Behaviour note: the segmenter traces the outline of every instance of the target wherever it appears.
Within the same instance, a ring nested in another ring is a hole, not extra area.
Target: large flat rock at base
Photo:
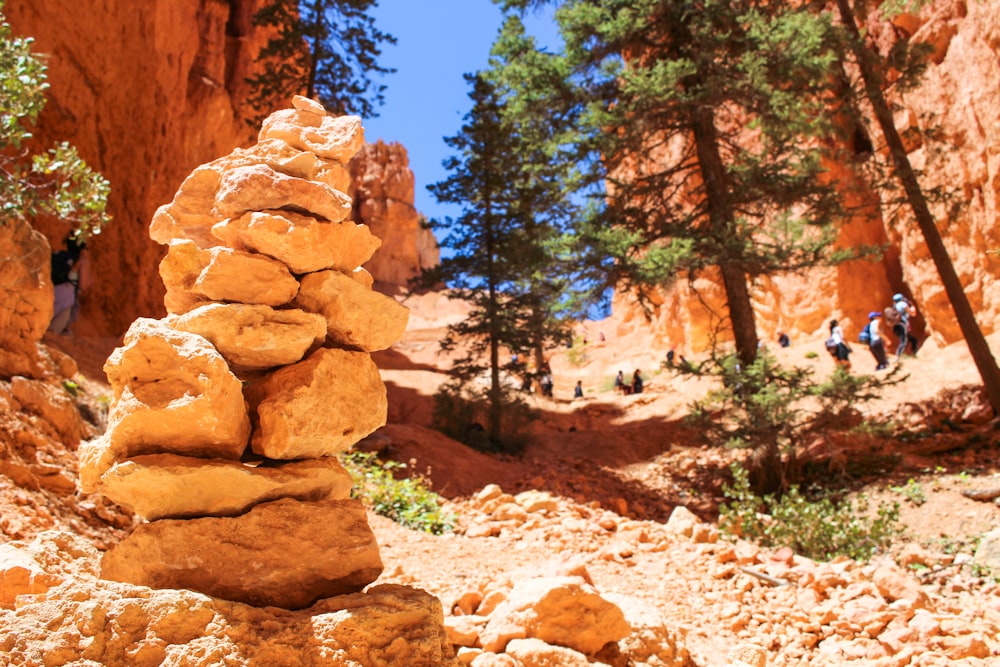
[[[352,485],[352,478],[335,457],[286,462],[268,462],[254,466],[232,461],[216,460],[161,454],[137,457],[116,463],[101,477],[97,492],[151,521],[166,518],[217,517],[239,515],[261,503],[286,498],[307,501],[345,499],[349,497]]]
[[[346,220],[338,223],[324,222],[312,217],[288,211],[253,211],[217,224],[212,228],[212,234],[230,247],[260,253],[281,261],[296,275],[328,269],[350,272],[370,259],[382,242],[365,226]]]
[[[234,303],[230,304],[210,303],[198,307],[182,315],[169,317],[167,321],[173,328],[202,336],[210,341],[232,367],[249,370],[262,370],[292,364],[302,359],[309,350],[322,344],[326,336],[326,322],[322,316],[297,309],[276,310],[266,305]]]
[[[385,424],[388,405],[386,391],[377,367],[368,353],[329,348],[321,348],[299,363],[279,369],[264,377],[246,384],[245,395],[250,403],[254,426],[251,446],[254,453],[270,459],[301,459],[337,455]]]
[[[157,588],[186,589],[255,606],[275,606],[290,609],[306,608],[322,598],[356,592],[379,577],[382,567],[377,544],[367,521],[365,507],[355,499],[308,502],[284,499],[255,506],[250,512],[236,517],[179,520],[167,519],[141,525],[103,556],[101,567],[102,578]]]
[[[409,314],[409,310],[390,297],[372,290],[351,276],[335,271],[323,271],[302,276],[299,293],[293,304],[307,311],[321,314],[325,317],[328,328],[328,339],[335,344],[370,351],[385,350],[398,340],[405,330]]]

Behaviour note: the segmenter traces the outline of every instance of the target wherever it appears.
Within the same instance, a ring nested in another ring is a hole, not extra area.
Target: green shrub
[[[925,503],[927,499],[921,484],[914,479],[910,478],[904,486],[889,486],[890,490],[894,492],[902,495],[914,505],[919,506]]]
[[[751,491],[747,471],[735,464],[731,469],[734,477],[733,485],[724,485],[723,492],[730,501],[720,508],[720,528],[723,532],[745,538],[766,547],[790,546],[797,554],[817,560],[828,560],[841,556],[866,561],[901,534],[898,503],[880,503],[873,518],[870,514],[867,500],[863,495],[856,501],[837,500],[825,493],[814,499],[807,497],[795,485],[779,497],[772,495],[758,496]]]
[[[454,529],[455,516],[443,512],[441,497],[428,488],[425,479],[418,475],[408,478],[397,479],[393,471],[406,468],[406,464],[393,461],[381,461],[375,454],[356,451],[350,451],[341,455],[340,460],[351,475],[354,485],[352,496],[365,504],[378,514],[385,516],[407,527],[435,534],[450,532]]]
[[[712,375],[720,380],[720,386],[693,404],[686,422],[698,430],[709,444],[752,450],[748,463],[752,488],[762,493],[780,492],[799,479],[800,468],[797,458],[797,443],[808,441],[813,434],[847,430],[862,420],[858,406],[877,397],[882,387],[901,381],[896,369],[882,378],[865,375],[855,375],[838,366],[828,377],[818,380],[813,369],[783,366],[764,348],[752,364],[744,368],[733,354],[713,357],[690,372]]]

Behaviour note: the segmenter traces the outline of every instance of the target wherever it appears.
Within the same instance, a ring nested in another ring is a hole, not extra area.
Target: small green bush
[[[865,562],[901,534],[898,503],[880,503],[874,518],[869,513],[867,499],[862,496],[855,502],[839,501],[826,494],[811,500],[794,486],[778,498],[772,495],[758,496],[752,492],[747,471],[735,464],[731,469],[734,477],[733,485],[724,485],[723,492],[730,502],[720,507],[720,528],[723,532],[745,538],[766,547],[790,546],[797,554],[817,560],[830,560],[841,555]]]
[[[902,495],[914,505],[919,506],[923,504],[927,501],[926,495],[921,484],[914,479],[910,478],[904,486],[889,486],[890,490],[894,492]]]
[[[392,471],[406,468],[406,464],[393,461],[381,461],[375,454],[356,451],[341,454],[340,460],[351,475],[354,485],[351,496],[361,501],[378,514],[385,516],[407,527],[435,534],[450,532],[454,529],[455,517],[442,511],[442,499],[428,487],[424,479],[418,475],[410,478],[397,479]]]

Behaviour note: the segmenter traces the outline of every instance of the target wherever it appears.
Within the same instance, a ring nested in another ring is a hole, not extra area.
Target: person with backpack
[[[903,295],[898,293],[893,296],[893,304],[885,309],[886,322],[892,327],[892,331],[898,342],[896,350],[896,361],[900,361],[908,343],[910,344],[912,356],[916,355],[918,340],[912,333],[912,327],[911,318],[916,315],[916,309]]]
[[[636,369],[634,373],[631,388],[631,394],[639,394],[643,392],[644,382],[638,369]]]
[[[851,351],[844,338],[843,328],[839,325],[838,320],[835,319],[830,321],[830,336],[826,342],[826,347],[828,351],[834,358],[837,365],[842,366],[847,370],[851,369],[851,364],[849,358]]]
[[[86,248],[85,242],[70,234],[64,241],[65,249],[53,253],[51,257],[51,278],[54,288],[53,317],[47,330],[62,335],[70,333],[69,327],[76,321],[79,308],[79,293],[81,289],[81,282],[86,279],[85,272],[86,266],[83,252]]]
[[[869,322],[859,335],[859,341],[868,345],[869,349],[876,361],[877,365],[875,369],[877,371],[883,370],[888,367],[888,362],[882,334],[881,325],[882,312],[873,311],[868,314]]]

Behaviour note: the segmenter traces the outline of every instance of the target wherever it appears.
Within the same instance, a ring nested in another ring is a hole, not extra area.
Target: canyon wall
[[[156,272],[165,250],[149,238],[148,228],[155,209],[170,201],[182,180],[194,167],[252,143],[257,131],[246,123],[247,79],[266,36],[251,21],[263,0],[145,0],[140,6],[127,0],[8,0],[4,10],[15,34],[35,37],[35,52],[45,54],[50,86],[47,104],[36,129],[36,150],[64,140],[75,144],[86,161],[112,182],[109,210],[115,221],[89,245],[93,285],[82,297],[81,318],[74,328],[77,335],[118,337],[136,317],[162,317],[164,289]],[[359,181],[352,189],[359,195],[354,210],[385,241],[369,266],[380,288],[405,284],[422,266],[436,261],[436,245],[427,230],[422,230],[413,203],[413,178],[403,146],[379,144],[363,150],[352,169]],[[59,247],[67,229],[41,220],[38,225],[54,247]]]
[[[118,336],[135,317],[162,315],[162,288],[154,276],[163,251],[150,242],[146,231],[154,209],[167,201],[189,169],[252,140],[240,103],[246,92],[243,81],[264,38],[250,23],[261,0],[147,0],[140,9],[123,0],[8,0],[6,11],[16,33],[35,36],[37,50],[48,54],[51,93],[37,133],[41,143],[67,139],[77,145],[84,157],[112,181],[111,210],[116,222],[91,246],[97,283],[85,301],[77,333]],[[895,100],[914,164],[925,171],[924,186],[951,188],[963,206],[955,213],[937,207],[939,227],[985,333],[994,332],[1000,319],[1000,288],[994,279],[1000,271],[1000,233],[996,225],[1000,184],[1000,0],[936,0],[917,15],[902,15],[889,22],[874,16],[867,27],[883,48],[908,35],[934,45],[933,59],[922,85]],[[771,341],[779,330],[797,337],[820,337],[831,316],[840,318],[852,339],[869,311],[886,306],[896,291],[912,296],[920,311],[918,329],[941,344],[957,341],[961,336],[920,232],[907,213],[864,193],[855,196],[874,204],[872,214],[844,226],[838,244],[889,244],[881,262],[850,262],[835,268],[758,280],[752,287],[762,339]],[[436,247],[412,205],[413,178],[402,146],[378,144],[367,147],[352,169],[356,216],[385,240],[370,265],[380,287],[392,292],[420,268],[436,261]],[[652,321],[658,337],[692,353],[704,347],[716,325],[711,311],[725,313],[717,282],[706,276],[658,295]],[[616,299],[615,316],[619,336],[651,326],[624,294]],[[849,183],[854,177],[845,165],[833,167],[834,176]],[[58,229],[42,229],[57,246],[62,237]]]

